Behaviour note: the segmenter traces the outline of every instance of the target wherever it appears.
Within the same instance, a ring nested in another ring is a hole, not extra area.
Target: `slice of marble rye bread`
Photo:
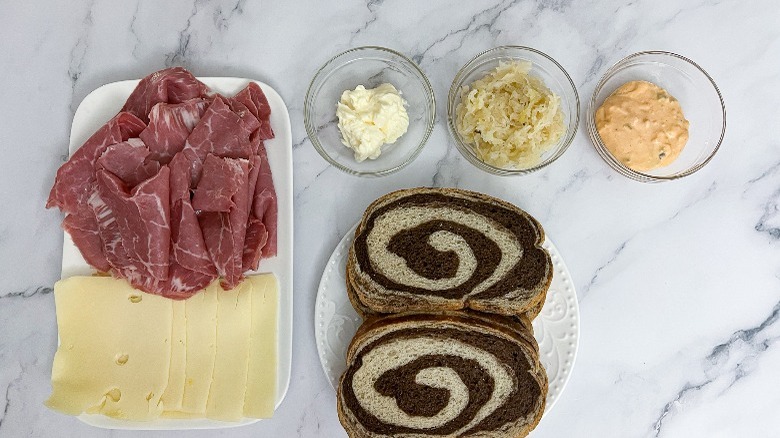
[[[526,330],[511,328],[485,317],[474,318],[462,312],[450,312],[443,314],[400,314],[368,319],[359,329],[347,351],[347,368],[340,380],[337,395],[339,419],[350,437],[430,436],[461,437],[471,436],[490,437],[524,437],[537,425],[544,411],[548,385],[546,374],[538,359],[538,348],[531,333]]]
[[[417,188],[396,191],[379,198],[368,207],[356,231],[347,262],[347,281],[354,307],[361,313],[395,313],[409,311],[427,311],[468,309],[504,315],[520,315],[527,312],[531,320],[542,306],[553,275],[552,263],[548,252],[542,247],[544,232],[539,222],[518,207],[499,199],[475,192],[449,188]]]

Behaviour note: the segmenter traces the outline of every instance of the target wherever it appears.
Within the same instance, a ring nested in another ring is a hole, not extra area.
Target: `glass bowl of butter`
[[[726,110],[720,91],[712,78],[698,64],[681,55],[660,51],[647,51],[633,54],[616,63],[604,75],[596,87],[589,105],[586,124],[590,138],[600,156],[615,170],[622,175],[640,182],[660,182],[674,180],[690,175],[704,167],[713,157],[721,145],[726,130]]]
[[[308,136],[314,147],[325,160],[342,171],[359,176],[383,176],[398,171],[413,161],[420,153],[432,131],[435,118],[435,103],[433,90],[426,76],[415,63],[400,53],[383,47],[368,46],[348,50],[333,57],[318,70],[311,82],[304,101],[304,121]]]

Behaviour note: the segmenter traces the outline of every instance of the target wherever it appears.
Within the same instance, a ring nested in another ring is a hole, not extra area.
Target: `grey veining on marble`
[[[340,1],[96,1],[48,2],[0,2],[0,78],[5,89],[0,111],[0,279],[0,437],[125,437],[131,432],[99,430],[44,408],[56,342],[56,318],[51,288],[58,278],[62,246],[61,214],[43,208],[57,168],[65,159],[74,109],[89,92],[107,82],[141,77],[165,66],[182,65],[202,76],[254,77],[275,87],[288,104],[293,130],[295,235],[295,335],[290,391],[272,420],[229,430],[191,432],[186,436],[346,437],[336,417],[335,396],[320,368],[314,341],[313,313],[317,286],[329,254],[371,201],[390,190],[421,185],[454,186],[482,191],[514,202],[538,218],[563,254],[579,294],[582,324],[580,349],[571,380],[560,400],[533,433],[533,437],[767,437],[780,436],[780,242],[780,8],[774,0],[604,1],[555,0],[482,2]],[[608,67],[630,53],[654,49],[678,52],[700,63],[718,83],[728,108],[728,128],[722,150],[704,170],[677,182],[649,185],[629,181],[611,170],[592,148],[582,126],[569,150],[556,163],[535,174],[514,178],[493,177],[475,169],[455,150],[446,130],[446,97],[456,70],[480,51],[503,44],[527,45],[548,53],[566,68],[578,87],[583,111],[599,78]],[[313,149],[303,127],[303,99],[310,80],[319,66],[340,50],[370,44],[391,47],[412,57],[429,76],[437,98],[437,125],[418,160],[397,174],[378,179],[358,179],[330,167]],[[144,436],[185,436],[181,433],[149,432]]]

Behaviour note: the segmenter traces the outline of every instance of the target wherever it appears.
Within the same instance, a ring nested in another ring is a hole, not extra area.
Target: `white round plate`
[[[575,290],[569,273],[557,249],[548,237],[542,245],[550,253],[554,268],[553,279],[541,312],[533,322],[534,335],[539,345],[540,360],[548,375],[549,384],[545,412],[549,411],[559,398],[571,374],[577,353],[579,337],[579,309]],[[357,223],[344,237],[333,252],[325,268],[318,290],[314,319],[315,337],[322,367],[332,386],[336,388],[339,378],[346,368],[346,351],[362,320],[354,310],[346,294],[346,264],[349,248],[353,240]]]

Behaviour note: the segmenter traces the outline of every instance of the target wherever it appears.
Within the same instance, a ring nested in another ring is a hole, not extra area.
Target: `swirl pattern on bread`
[[[485,317],[472,317],[459,312],[444,314],[391,315],[366,321],[354,338],[347,355],[348,368],[342,376],[338,390],[339,416],[350,437],[419,436],[524,436],[537,424],[544,410],[548,379],[538,360],[538,348],[530,333],[519,325],[516,330],[508,324],[498,324]]]
[[[541,247],[545,232],[536,220],[514,205],[486,195],[457,189],[418,188],[393,192],[378,199],[367,209],[356,232],[347,267],[347,280],[357,302],[356,306],[377,313],[394,313],[412,310],[449,310],[470,309],[505,315],[518,315],[539,306],[552,279],[552,265],[549,254]]]

